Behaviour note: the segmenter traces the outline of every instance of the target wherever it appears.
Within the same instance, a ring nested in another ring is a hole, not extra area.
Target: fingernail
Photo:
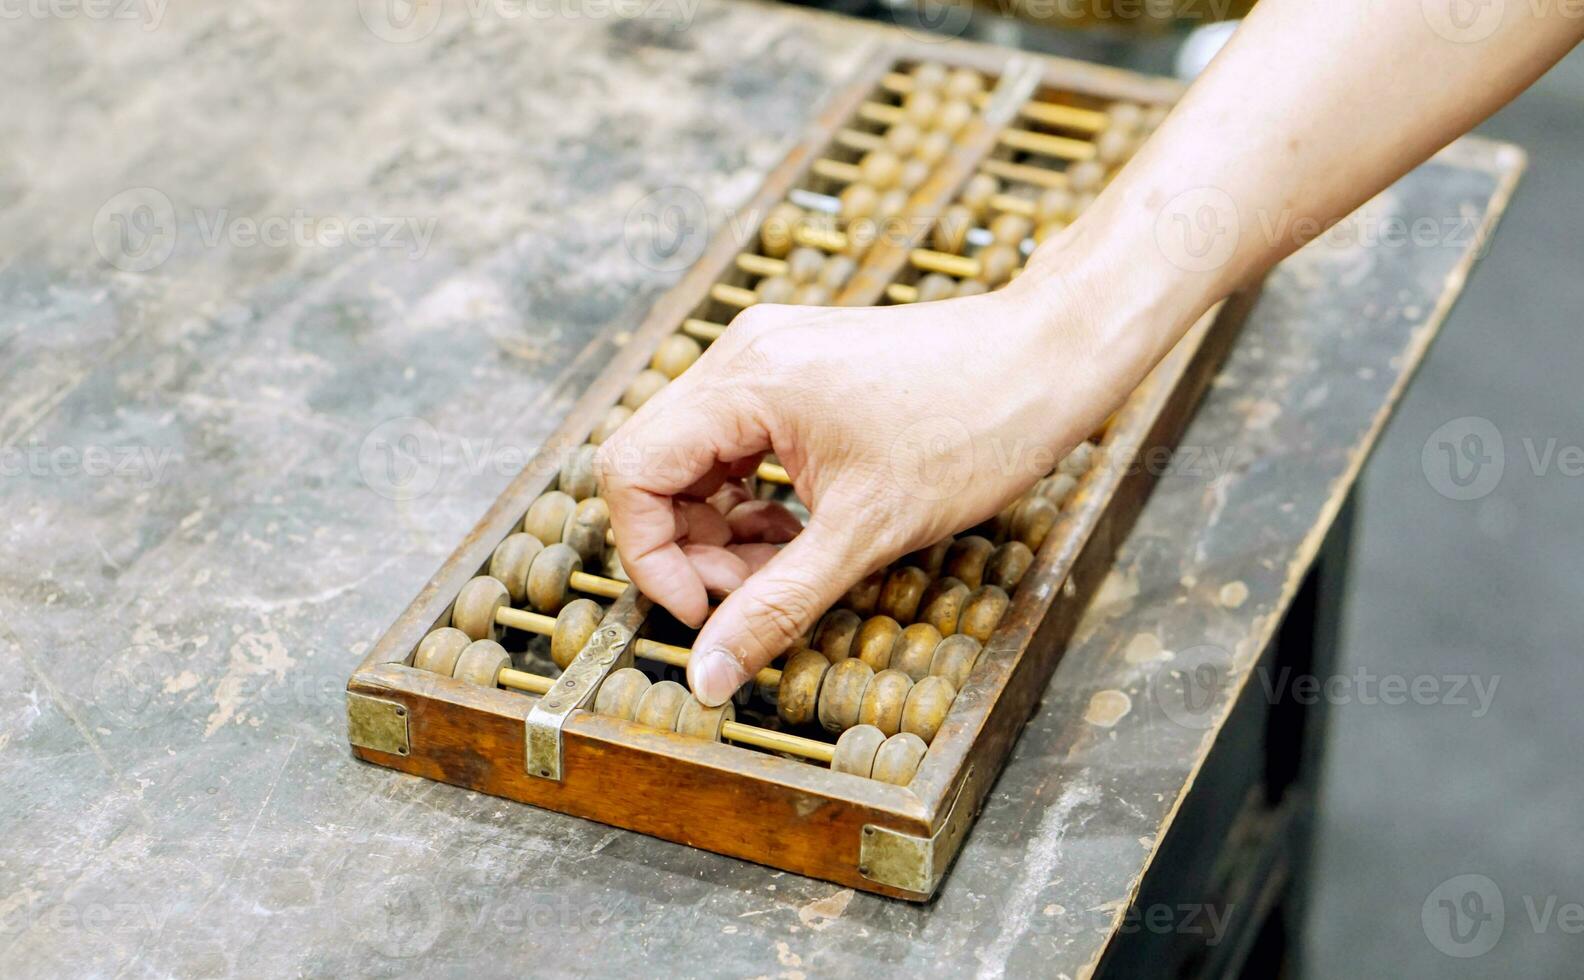
[[[688,670],[690,685],[695,696],[706,705],[713,707],[726,702],[745,681],[747,677],[740,663],[725,650],[720,648],[712,648],[690,659]]]

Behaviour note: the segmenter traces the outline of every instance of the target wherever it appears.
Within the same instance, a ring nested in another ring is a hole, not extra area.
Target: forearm
[[[1100,325],[1105,341],[1130,360],[1133,375],[1146,372],[1205,308],[1300,246],[1515,96],[1584,36],[1584,18],[1566,16],[1567,5],[1506,4],[1499,22],[1478,20],[1503,8],[1466,5],[1467,20],[1449,19],[1459,0],[1263,0],[1152,138],[1074,225],[1035,252],[1023,285],[1033,300],[1069,301],[1073,288],[1106,291],[1094,300],[1122,311]]]

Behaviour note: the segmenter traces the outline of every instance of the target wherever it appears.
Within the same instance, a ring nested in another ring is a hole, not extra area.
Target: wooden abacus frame
[[[1053,672],[1088,597],[1093,594],[1151,487],[1150,468],[1121,464],[1155,448],[1172,446],[1236,333],[1254,291],[1236,295],[1203,318],[1139,387],[1109,426],[1100,448],[1111,462],[1084,473],[908,786],[897,786],[731,745],[677,735],[583,710],[560,711],[553,755],[531,745],[527,717],[538,702],[520,693],[475,685],[409,667],[417,643],[432,629],[449,622],[450,606],[463,585],[485,568],[496,545],[518,528],[528,505],[556,479],[558,464],[586,438],[661,342],[687,319],[732,268],[743,243],[729,226],[715,237],[695,266],[667,293],[581,398],[541,452],[525,467],[353,673],[348,684],[349,737],[357,757],[376,764],[882,894],[915,900],[931,897]],[[998,133],[1039,87],[1100,99],[1164,106],[1181,94],[1177,83],[1060,59],[1040,58],[956,42],[889,47],[839,92],[742,211],[760,218],[808,178],[815,159],[897,64],[925,61],[973,68],[999,80],[988,101],[909,204],[911,238],[876,243],[835,301],[840,305],[877,304],[957,190],[996,148]],[[608,609],[602,626],[563,677],[599,677],[631,660],[630,638],[641,627],[646,604],[631,591]]]

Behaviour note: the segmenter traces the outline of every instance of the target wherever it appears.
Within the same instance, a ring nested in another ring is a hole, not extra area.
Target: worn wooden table
[[[1081,976],[1130,931],[1125,912],[1376,436],[1446,312],[1522,165],[1514,149],[1465,141],[1409,176],[1344,229],[1279,268],[1089,615],[936,902],[924,907],[892,902],[355,763],[344,745],[344,677],[552,426],[575,393],[678,270],[659,260],[635,204],[654,191],[696,194],[717,226],[792,142],[825,93],[859,63],[880,29],[767,5],[654,2],[643,8],[445,5],[438,22],[388,23],[373,2],[283,9],[261,2],[141,8],[140,20],[42,16],[8,33],[2,74],[11,92],[0,136],[0,380],[0,534],[0,958],[9,974],[137,976],[708,972],[733,975],[967,972]],[[409,416],[434,428],[398,458],[369,453],[370,436]],[[1202,704],[1184,696],[1191,670],[1210,662],[1228,677]],[[1259,233],[1286,234],[1282,216],[1266,216]]]

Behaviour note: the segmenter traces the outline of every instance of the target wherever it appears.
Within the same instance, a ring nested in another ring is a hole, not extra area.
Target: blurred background
[[[1584,403],[1577,371],[1584,362],[1584,277],[1578,273],[1584,192],[1573,171],[1584,150],[1584,52],[1577,51],[1476,133],[1523,146],[1531,164],[1502,225],[1362,475],[1339,673],[1476,679],[1490,694],[1484,710],[1470,688],[1467,704],[1381,704],[1354,697],[1332,705],[1315,876],[1319,883],[1301,939],[1309,976],[1575,976],[1584,958],[1584,920],[1564,926],[1584,901],[1584,848],[1578,840],[1584,797],[1576,753],[1584,746],[1584,643]],[[1188,78],[1202,67],[1250,4],[1237,0],[1007,0],[964,6],[834,0],[812,6],[993,43]],[[1455,960],[1433,947],[1403,908],[1418,908],[1445,882],[1463,875],[1482,875],[1502,894],[1506,923],[1495,949],[1476,958]],[[1498,432],[1501,445],[1484,440],[1501,473],[1493,488],[1467,500],[1449,499],[1427,481],[1423,453],[1440,435]]]

